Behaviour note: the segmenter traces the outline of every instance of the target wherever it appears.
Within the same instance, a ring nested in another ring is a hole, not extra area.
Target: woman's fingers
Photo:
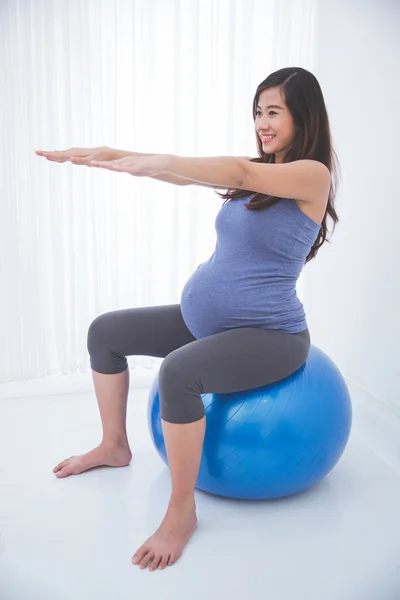
[[[120,159],[112,161],[95,160],[95,157],[99,158],[100,153],[95,149],[71,148],[67,150],[57,151],[50,151],[36,150],[35,152],[37,155],[45,157],[48,161],[63,163],[61,162],[69,161],[73,164],[78,165],[85,165],[91,167],[98,167],[113,170],[123,170],[126,163],[126,159]]]
[[[114,163],[114,161],[91,161],[89,164],[90,166],[95,167],[103,168],[113,170],[119,170],[122,168],[119,165]]]
[[[93,165],[96,166],[100,166],[106,168],[119,168],[117,169],[124,168],[132,164],[132,160],[131,162],[128,158],[122,158],[116,160],[106,161],[92,160],[88,161]]]
[[[90,152],[89,153],[78,149],[69,149],[71,150],[59,151],[35,151],[37,155],[45,157],[48,161],[63,163],[61,162],[69,161],[75,164],[80,165],[89,165],[92,156]]]
[[[106,167],[112,167],[119,166],[120,164],[118,160],[116,161],[107,161],[91,160],[90,163],[93,164],[97,166],[98,165]]]
[[[72,156],[70,157],[70,161],[74,164],[79,165],[83,165],[92,166],[90,165],[91,159],[91,155],[83,157],[79,156]]]
[[[36,153],[47,158],[51,159],[66,160],[71,156],[71,152],[69,151],[36,151]]]
[[[91,152],[85,149],[81,149],[71,148],[72,149],[57,151],[47,151],[39,150],[35,151],[37,155],[43,156],[48,159],[56,160],[61,161],[70,160],[71,157],[88,158],[91,154]]]

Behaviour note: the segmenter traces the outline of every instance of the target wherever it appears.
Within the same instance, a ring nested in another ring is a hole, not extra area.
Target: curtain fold
[[[50,374],[89,373],[90,367],[86,343],[88,326],[95,317],[107,311],[137,306],[178,303],[183,285],[197,266],[212,254],[216,242],[214,221],[223,201],[210,189],[193,186],[179,187],[154,180],[72,165],[49,162],[33,153],[37,149],[59,149],[105,145],[140,152],[179,154],[186,156],[257,156],[251,107],[256,87],[269,73],[285,66],[301,66],[312,70],[315,0],[126,0],[12,0],[0,3],[0,119],[2,124],[0,178],[0,336],[0,383],[42,378]],[[129,366],[150,368],[161,359],[149,357],[128,357]]]

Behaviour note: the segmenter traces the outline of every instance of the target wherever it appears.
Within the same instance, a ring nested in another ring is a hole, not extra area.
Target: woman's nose
[[[258,129],[262,131],[268,131],[269,129],[269,124],[267,119],[265,118],[261,118],[258,123]]]

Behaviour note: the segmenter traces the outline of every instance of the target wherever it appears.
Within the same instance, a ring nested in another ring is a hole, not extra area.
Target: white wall
[[[341,182],[336,202],[340,221],[330,243],[324,244],[317,257],[306,266],[304,302],[313,343],[328,353],[349,380],[354,382],[379,402],[400,415],[400,257],[399,244],[400,210],[400,7],[399,0],[319,0],[317,21],[316,63],[313,71],[320,82],[327,106],[336,150],[342,169]]]

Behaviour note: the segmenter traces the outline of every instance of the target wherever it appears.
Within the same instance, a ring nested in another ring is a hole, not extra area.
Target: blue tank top
[[[222,206],[216,217],[215,224],[217,239],[214,252],[207,261],[199,265],[184,286],[181,296],[181,310],[184,321],[191,333],[198,339],[233,328],[246,327],[280,330],[290,333],[299,333],[307,328],[305,311],[296,293],[296,284],[308,254],[318,235],[320,225],[303,213],[294,199],[281,199],[278,203],[267,209],[252,211],[245,208],[244,204],[251,196],[232,200]]]

